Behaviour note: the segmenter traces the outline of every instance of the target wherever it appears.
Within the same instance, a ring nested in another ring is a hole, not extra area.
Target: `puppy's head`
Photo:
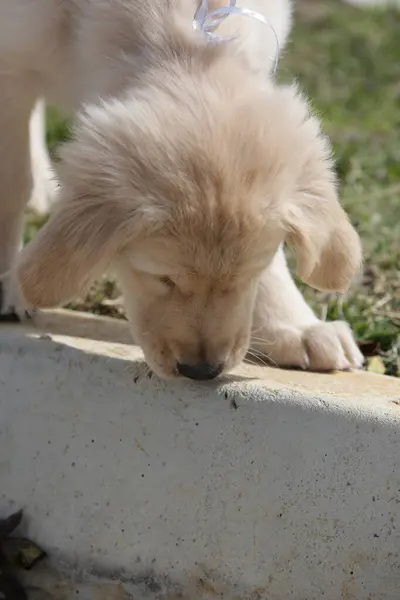
[[[48,223],[22,253],[17,268],[22,293],[29,303],[39,307],[59,305],[70,299],[110,263],[116,270],[125,295],[127,312],[135,339],[142,347],[150,367],[164,378],[178,374],[197,379],[209,379],[239,363],[247,351],[258,280],[284,239],[297,250],[299,275],[317,289],[345,290],[360,261],[359,240],[337,200],[327,143],[321,136],[317,121],[309,115],[306,105],[293,88],[255,87],[251,79],[239,82],[224,71],[213,85],[206,81],[167,83],[134,94],[136,99],[128,98],[88,109],[77,126],[75,140],[64,148],[61,176],[63,198]]]

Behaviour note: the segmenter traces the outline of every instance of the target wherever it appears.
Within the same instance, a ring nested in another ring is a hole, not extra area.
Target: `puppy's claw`
[[[37,312],[36,309],[27,307],[23,301],[18,296],[15,292],[15,287],[11,286],[9,280],[0,281],[0,322],[7,323],[17,323],[32,320]]]

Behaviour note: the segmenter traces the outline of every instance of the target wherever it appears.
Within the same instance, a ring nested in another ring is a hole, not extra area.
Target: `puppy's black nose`
[[[223,368],[223,363],[211,364],[204,362],[192,365],[178,362],[177,365],[177,369],[179,374],[185,377],[196,380],[210,380],[216,378],[222,372]]]

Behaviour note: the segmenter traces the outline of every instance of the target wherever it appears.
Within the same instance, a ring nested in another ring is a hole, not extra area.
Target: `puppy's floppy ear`
[[[120,248],[133,241],[144,228],[143,210],[138,199],[141,195],[135,187],[136,173],[131,166],[134,162],[127,153],[124,135],[124,120],[121,125],[112,118],[110,110],[99,108],[89,108],[80,118],[76,127],[74,141],[67,143],[61,153],[62,162],[60,166],[61,186],[61,198],[55,207],[55,211],[34,239],[24,248],[17,261],[16,276],[22,295],[29,304],[36,307],[49,307],[64,304],[77,294],[100,272],[105,269]]]
[[[117,250],[122,240],[120,232],[123,219],[118,208],[111,201],[108,205],[93,198],[82,198],[78,200],[62,201],[50,219],[39,232],[34,240],[23,249],[17,262],[16,273],[22,295],[29,304],[35,307],[51,307],[65,304],[81,291],[97,273],[105,268]]]
[[[325,291],[346,291],[354,275],[360,267],[362,259],[360,240],[338,200],[335,179],[332,169],[329,143],[316,130],[316,122],[312,117],[309,123],[314,131],[311,142],[305,149],[306,155],[292,196],[286,207],[284,226],[287,232],[286,240],[295,250],[297,257],[297,274],[304,282],[317,289]]]

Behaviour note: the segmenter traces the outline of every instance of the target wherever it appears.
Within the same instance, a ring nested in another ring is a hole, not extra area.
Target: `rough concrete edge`
[[[300,403],[304,406],[320,404],[322,409],[328,401],[330,408],[335,405],[339,411],[344,402],[359,405],[364,408],[372,404],[382,412],[394,411],[396,416],[400,416],[400,381],[394,378],[362,371],[355,371],[347,373],[317,374],[253,365],[244,362],[230,374],[226,374],[216,382],[207,382],[197,385],[193,382],[172,381],[169,385],[184,385],[189,389],[198,390],[200,385],[203,391],[207,390],[230,399],[233,409],[237,403],[242,404],[251,401],[275,400]],[[127,321],[64,309],[42,311],[33,325],[17,326],[7,325],[0,329],[21,340],[25,337],[47,339],[55,345],[78,349],[90,355],[96,355],[106,358],[115,358],[132,364],[133,369],[138,365],[138,372],[133,373],[133,379],[143,367],[143,355],[140,349],[133,344]],[[156,386],[161,387],[168,384],[159,380]],[[356,388],[362,383],[362,391]],[[338,384],[337,389],[331,384]]]

